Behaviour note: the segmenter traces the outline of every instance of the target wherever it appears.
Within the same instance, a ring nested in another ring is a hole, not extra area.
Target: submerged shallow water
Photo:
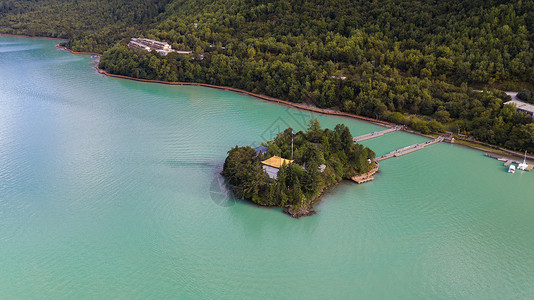
[[[229,92],[198,87],[149,84],[104,77],[93,70],[90,57],[74,55],[56,50],[51,40],[0,37],[0,298],[318,298],[407,299],[432,298],[488,299],[529,298],[534,292],[534,219],[533,174],[520,171],[509,175],[501,162],[483,157],[483,153],[448,144],[437,144],[412,154],[383,161],[376,181],[361,185],[345,182],[331,190],[317,207],[318,214],[297,221],[275,209],[265,209],[227,198],[216,180],[227,152],[232,145],[256,145],[289,126],[301,131],[313,114],[292,109]],[[418,136],[397,132],[364,142],[379,155],[425,140]],[[382,128],[352,119],[318,115],[321,125],[332,128],[338,123],[345,123],[355,136]]]

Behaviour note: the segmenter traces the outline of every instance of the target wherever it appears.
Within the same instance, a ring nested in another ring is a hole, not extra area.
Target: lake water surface
[[[534,174],[520,171],[509,175],[501,162],[484,157],[483,153],[449,144],[437,144],[415,153],[381,162],[381,174],[372,182],[361,185],[345,182],[330,191],[317,207],[318,214],[295,221],[278,211],[228,199],[220,189],[217,177],[230,146],[257,144],[289,126],[301,131],[314,115],[230,92],[199,87],[150,84],[105,77],[95,72],[89,55],[74,55],[56,50],[52,40],[0,37],[0,299],[30,298],[69,299],[91,298],[118,299],[214,298],[219,299],[267,298],[360,299],[526,299],[534,296]],[[364,142],[379,155],[426,139],[418,136],[397,132]],[[338,123],[345,123],[355,136],[382,128],[352,119],[318,115],[321,125],[332,128]]]

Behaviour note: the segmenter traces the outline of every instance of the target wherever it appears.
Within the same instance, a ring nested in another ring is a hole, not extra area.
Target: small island
[[[222,174],[226,179],[236,197],[249,200],[261,206],[274,207],[281,207],[285,213],[292,217],[298,218],[315,214],[313,204],[317,202],[328,188],[334,186],[344,179],[349,179],[377,171],[377,164],[374,160],[375,154],[372,150],[360,144],[355,144],[349,128],[342,124],[335,125],[334,130],[322,129],[316,117],[310,121],[306,132],[293,133],[293,129],[289,128],[278,134],[275,139],[263,144],[255,149],[249,146],[242,147],[236,146],[230,150],[224,164]]]

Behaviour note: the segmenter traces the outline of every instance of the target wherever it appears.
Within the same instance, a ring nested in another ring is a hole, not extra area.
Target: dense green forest
[[[534,91],[525,89],[522,89],[517,95],[518,98],[523,101],[532,104],[534,104]]]
[[[52,37],[69,39],[68,47],[74,51],[103,52],[121,39],[130,37],[148,29],[155,24],[156,17],[162,13],[171,0],[130,0],[126,1],[120,0],[0,0],[0,33],[17,34],[36,36]]]
[[[278,134],[274,140],[268,142],[268,152],[258,154],[249,146],[232,148],[228,153],[222,173],[226,178],[236,196],[243,199],[248,199],[260,205],[266,206],[285,207],[287,212],[292,216],[297,217],[313,213],[313,204],[321,194],[325,188],[337,183],[343,179],[349,179],[353,176],[369,171],[375,165],[374,161],[375,153],[370,149],[359,144],[354,144],[350,131],[344,124],[338,124],[334,130],[326,129],[321,129],[319,122],[315,119],[310,121],[309,126],[306,132],[299,131],[293,135],[293,130],[289,128]],[[271,180],[262,168],[261,161],[276,155],[285,158],[291,158],[292,135],[294,147],[294,163],[280,167],[277,180]],[[319,170],[319,166],[325,164],[324,172]]]
[[[38,2],[28,1],[3,1],[17,5],[1,5],[0,31],[5,32],[56,36],[72,38],[67,45],[74,50],[104,51],[100,66],[110,72],[140,78],[207,83],[234,87],[295,102],[302,102],[408,125],[421,132],[444,131],[460,132],[486,142],[518,150],[534,151],[534,123],[528,115],[515,113],[513,108],[503,105],[509,98],[499,90],[533,89],[534,83],[534,1],[461,0],[441,1],[392,0],[372,1],[329,0],[325,1],[237,1],[178,0],[158,1],[132,1],[122,4],[118,1],[73,1],[43,0]],[[167,41],[176,49],[194,51],[192,56],[180,56],[172,53],[167,56],[126,48],[128,38],[135,35]],[[489,92],[474,92],[470,88],[487,88]],[[58,14],[71,10],[74,14]]]

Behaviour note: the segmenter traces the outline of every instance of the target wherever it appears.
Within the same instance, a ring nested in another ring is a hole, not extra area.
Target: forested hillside
[[[164,11],[166,6],[171,0],[34,0],[0,0],[0,33],[19,34],[34,36],[54,37],[71,39],[70,48],[77,51],[103,52],[119,40],[137,34],[149,28],[157,16]]]
[[[423,1],[406,0],[366,1],[335,0],[325,1],[196,1],[178,0],[173,2],[166,11],[167,19],[149,33],[195,50],[207,50],[209,46],[215,43],[230,45],[244,57],[250,56],[252,47],[256,53],[283,54],[301,53],[312,60],[328,61],[357,65],[368,61],[375,65],[386,65],[415,76],[447,78],[457,83],[489,83],[510,80],[528,81],[533,79],[533,49],[534,6],[532,1],[487,1],[483,0]],[[198,30],[193,30],[193,22],[198,22]]]
[[[372,1],[329,0],[323,1],[247,1],[169,0],[170,2],[132,1],[120,6],[117,1],[64,1],[72,7],[103,12],[99,14],[82,13],[88,19],[72,17],[72,21],[83,25],[63,27],[74,31],[55,36],[74,37],[69,46],[75,50],[97,50],[109,48],[101,58],[101,66],[110,72],[135,77],[173,81],[202,82],[239,88],[296,102],[301,102],[406,124],[422,132],[450,130],[455,132],[459,130],[483,141],[516,149],[534,149],[534,125],[528,116],[514,113],[512,108],[503,106],[507,96],[495,90],[490,93],[471,92],[471,87],[507,90],[532,89],[534,82],[534,1],[461,0],[441,1],[390,0]],[[127,38],[136,34],[167,41],[176,49],[194,51],[191,57],[170,54],[166,57],[142,51],[132,51],[126,47]],[[19,15],[3,10],[10,20],[21,18],[19,23],[2,21],[3,31],[9,26],[20,31],[24,24],[36,26],[39,20],[27,19],[33,14],[37,16],[55,15],[49,8],[45,14],[25,11]],[[50,26],[63,16],[51,19],[43,29],[48,33],[54,30]],[[36,3],[54,3],[63,1],[44,0]],[[18,1],[29,7],[31,1]]]

